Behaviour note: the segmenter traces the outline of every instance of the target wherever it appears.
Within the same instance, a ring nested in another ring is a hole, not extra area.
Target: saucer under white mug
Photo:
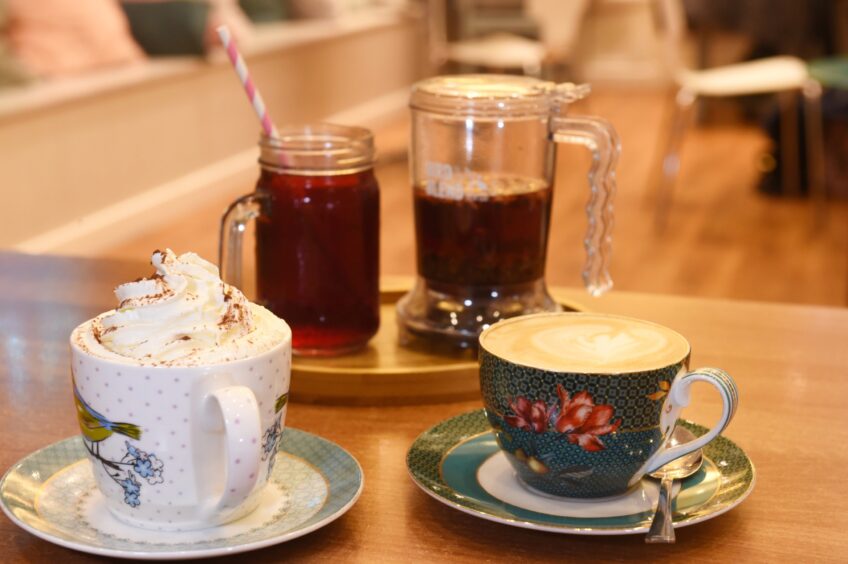
[[[332,442],[296,429],[287,428],[284,432],[271,477],[257,509],[239,520],[212,528],[182,532],[151,531],[122,523],[110,513],[97,487],[80,436],[58,442],[29,455],[14,465],[0,481],[0,506],[13,522],[40,538],[65,547],[97,555],[152,560],[197,558],[239,553],[281,543],[304,535],[328,524],[345,513],[358,499],[363,487],[363,474],[358,462],[347,452]]]
[[[477,517],[519,527],[561,533],[592,535],[610,535],[644,533],[649,528],[657,500],[658,484],[647,477],[623,495],[600,499],[566,499],[535,492],[520,483],[502,450],[498,446],[483,410],[477,410],[448,419],[425,432],[416,439],[407,455],[407,468],[414,482],[425,492],[442,503]],[[741,448],[720,435],[704,448],[705,461],[701,470],[674,487],[676,496],[673,523],[676,528],[711,519],[728,511],[743,501],[753,489],[755,478],[754,466]],[[708,431],[705,427],[678,419],[679,423],[699,437]]]

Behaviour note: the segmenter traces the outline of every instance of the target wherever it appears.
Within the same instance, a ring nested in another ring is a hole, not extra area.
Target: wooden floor
[[[653,224],[654,201],[649,179],[657,157],[657,142],[665,126],[667,99],[661,92],[594,91],[589,103],[583,103],[573,112],[603,115],[617,126],[624,147],[619,167],[614,238],[613,275],[617,289],[727,298],[846,306],[848,302],[848,203],[830,201],[826,225],[816,225],[807,200],[765,197],[756,191],[758,156],[769,142],[755,126],[694,127],[687,133],[682,154],[681,170],[668,227],[659,234]],[[377,145],[385,157],[377,170],[382,192],[382,273],[387,274],[415,274],[414,239],[412,224],[412,200],[404,151],[408,125],[405,120],[377,132]],[[551,285],[579,286],[583,257],[582,240],[586,225],[583,209],[588,195],[585,178],[589,158],[578,148],[566,147],[559,151],[553,222],[548,255],[548,280]],[[179,252],[193,250],[213,260],[216,256],[218,219],[229,198],[200,203],[192,217],[120,244],[105,252],[103,256],[142,258],[156,248],[168,246]]]

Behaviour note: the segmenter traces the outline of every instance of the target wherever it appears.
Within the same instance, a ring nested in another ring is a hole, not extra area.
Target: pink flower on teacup
[[[609,404],[596,405],[589,393],[585,390],[577,393],[570,397],[568,391],[558,384],[557,391],[560,401],[560,410],[555,422],[554,426],[559,433],[565,433],[568,441],[572,444],[577,444],[586,451],[600,451],[606,448],[599,436],[608,434],[617,430],[621,423],[621,419],[611,422],[615,409]]]
[[[547,430],[554,407],[548,407],[545,402],[539,400],[532,402],[524,397],[520,396],[509,403],[509,407],[514,415],[505,415],[504,418],[509,425],[525,430],[537,433],[543,433]]]

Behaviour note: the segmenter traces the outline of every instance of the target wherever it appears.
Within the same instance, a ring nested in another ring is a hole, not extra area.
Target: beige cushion
[[[144,59],[143,53],[131,37],[125,16],[116,0],[7,0],[8,44],[25,66],[35,74],[43,76],[57,76],[105,66],[138,61]]]

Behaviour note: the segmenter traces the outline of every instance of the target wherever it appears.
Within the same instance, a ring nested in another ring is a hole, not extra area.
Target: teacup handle
[[[720,421],[705,434],[693,441],[669,448],[665,443],[645,462],[643,474],[651,473],[673,460],[702,448],[720,434],[728,425],[735,413],[738,403],[738,390],[734,381],[727,372],[716,368],[700,368],[689,372],[678,374],[673,381],[662,409],[661,426],[664,438],[669,437],[681,411],[690,401],[690,388],[693,383],[699,381],[706,382],[712,385],[719,391],[724,406]]]
[[[242,261],[243,236],[247,223],[261,215],[263,202],[267,196],[260,193],[251,193],[237,199],[228,207],[221,220],[219,242],[219,265],[221,280],[242,290]]]
[[[259,467],[261,459],[261,449],[258,443],[261,433],[260,410],[254,393],[249,387],[236,385],[221,388],[210,393],[210,397],[216,399],[223,417],[226,451],[226,479],[222,497],[212,506],[218,511],[234,508],[240,504],[250,495],[259,479]]]

